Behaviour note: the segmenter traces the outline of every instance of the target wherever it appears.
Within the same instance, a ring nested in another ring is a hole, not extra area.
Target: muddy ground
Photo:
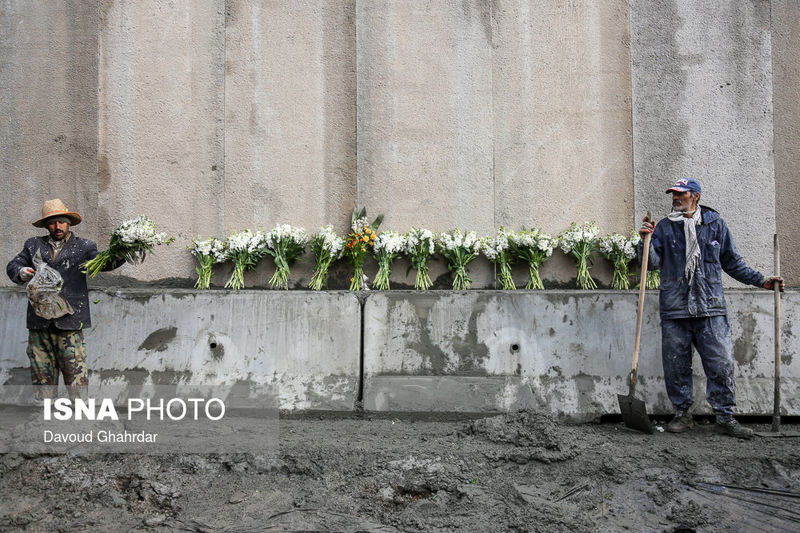
[[[546,415],[522,412],[481,419],[432,419],[331,415],[281,419],[278,456],[227,455],[147,456],[126,455],[54,456],[7,454],[0,459],[0,528],[4,531],[416,531],[561,531],[574,533],[594,531],[800,531],[800,438],[757,438],[748,442],[717,434],[712,424],[700,424],[689,433],[645,435],[628,430],[619,422],[584,425],[562,425]],[[800,426],[784,424],[783,429],[798,431]],[[749,425],[765,431],[768,425]]]

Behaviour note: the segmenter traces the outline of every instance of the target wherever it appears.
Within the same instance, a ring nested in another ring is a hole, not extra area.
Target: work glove
[[[642,225],[638,231],[639,235],[643,238],[648,234],[653,233],[656,225],[655,223],[650,221],[646,216],[643,220]]]
[[[26,282],[28,281],[33,277],[34,273],[34,269],[30,267],[23,267],[19,272],[18,276],[22,282]]]
[[[776,282],[779,283],[780,291],[783,292],[784,290],[784,281],[782,277],[769,277],[764,280],[762,287],[769,290],[774,290],[774,286]]]

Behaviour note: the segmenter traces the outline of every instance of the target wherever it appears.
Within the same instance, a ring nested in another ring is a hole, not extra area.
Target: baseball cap
[[[688,178],[684,178],[677,181],[673,187],[667,189],[666,193],[677,192],[682,192],[691,191],[699,193],[701,192],[701,186],[699,182],[693,179]]]

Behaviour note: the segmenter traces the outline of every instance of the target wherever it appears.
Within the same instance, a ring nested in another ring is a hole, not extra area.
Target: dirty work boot
[[[754,433],[752,429],[744,427],[732,417],[725,418],[717,418],[716,424],[720,431],[730,436],[745,439],[749,439],[753,437]]]
[[[683,410],[677,410],[675,415],[671,421],[667,424],[666,429],[668,432],[675,433],[680,433],[685,432],[694,427],[694,423],[691,414]]]

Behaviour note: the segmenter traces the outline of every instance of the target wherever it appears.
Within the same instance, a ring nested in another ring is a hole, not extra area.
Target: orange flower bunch
[[[380,214],[372,224],[368,223],[366,216],[366,210],[362,208],[360,212],[354,209],[351,221],[351,230],[346,239],[345,254],[350,260],[354,268],[354,274],[351,279],[350,290],[360,290],[366,287],[366,277],[363,272],[364,260],[368,252],[375,243],[376,236],[376,232],[383,218]]]
[[[376,234],[368,224],[364,224],[358,231],[353,230],[349,234],[347,240],[347,248],[350,254],[356,248],[360,248],[360,253],[366,253],[369,248],[373,246],[376,238]]]

